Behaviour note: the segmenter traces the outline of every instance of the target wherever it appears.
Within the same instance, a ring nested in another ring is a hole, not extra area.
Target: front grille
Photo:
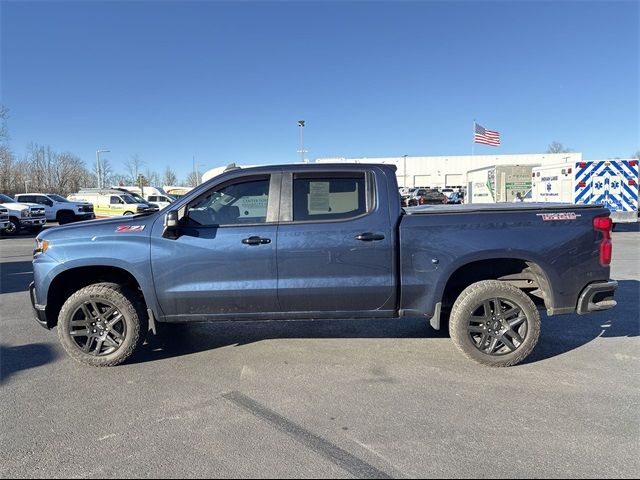
[[[84,205],[80,207],[80,211],[90,213],[94,211],[93,205]]]
[[[43,208],[31,208],[30,211],[31,217],[41,217],[45,216],[45,209]]]
[[[9,220],[9,216],[6,214],[0,214],[0,222],[4,222]]]

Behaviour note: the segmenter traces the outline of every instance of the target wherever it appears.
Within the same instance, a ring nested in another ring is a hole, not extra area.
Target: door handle
[[[241,243],[248,245],[256,245],[267,244],[271,243],[271,239],[267,238],[263,238],[258,236],[251,236],[251,237],[243,239]]]
[[[377,241],[384,240],[385,236],[382,234],[370,233],[372,232],[368,232],[359,235],[355,237],[357,240],[364,241]]]

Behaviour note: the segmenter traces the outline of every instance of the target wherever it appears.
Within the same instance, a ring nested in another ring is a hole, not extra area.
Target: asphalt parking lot
[[[192,325],[173,329],[164,342],[153,342],[122,367],[96,370],[76,363],[64,354],[55,334],[35,325],[26,288],[31,280],[32,237],[0,238],[0,473],[2,477],[353,477],[364,478],[391,477],[636,477],[640,469],[640,248],[640,233],[636,225],[615,231],[612,277],[620,281],[617,309],[586,316],[544,317],[540,343],[526,364],[508,369],[492,369],[474,365],[457,352],[447,335],[431,330],[423,320],[286,322]]]

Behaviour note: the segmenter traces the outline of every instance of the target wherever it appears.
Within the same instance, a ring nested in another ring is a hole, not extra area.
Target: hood
[[[53,240],[67,238],[84,238],[91,239],[95,237],[105,237],[115,235],[149,235],[151,227],[157,216],[153,215],[148,216],[140,215],[134,216],[125,216],[84,221],[48,228],[38,235],[39,239]]]
[[[15,202],[17,203],[6,203],[0,204],[9,210],[13,210],[18,211],[26,209],[30,209],[33,207],[41,207],[40,205],[32,203],[19,203]]]

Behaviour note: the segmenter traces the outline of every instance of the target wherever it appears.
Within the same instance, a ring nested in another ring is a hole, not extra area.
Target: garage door
[[[449,174],[445,175],[445,181],[446,187],[452,188],[453,187],[460,187],[464,185],[464,181],[463,174]]]

